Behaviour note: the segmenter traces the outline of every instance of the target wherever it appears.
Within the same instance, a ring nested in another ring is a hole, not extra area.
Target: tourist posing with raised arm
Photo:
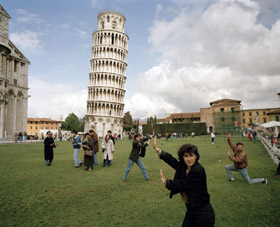
[[[53,148],[54,148],[58,145],[54,143],[54,140],[51,135],[51,131],[47,131],[47,136],[44,141],[44,154],[45,162],[45,166],[51,166],[53,159]]]
[[[207,190],[206,174],[204,169],[202,165],[198,162],[200,156],[197,148],[195,145],[189,144],[182,145],[178,152],[179,160],[175,158],[170,154],[160,149],[157,145],[157,140],[154,136],[154,142],[153,146],[155,150],[159,156],[159,158],[163,160],[169,165],[176,171],[173,180],[168,180],[166,179],[162,170],[160,172],[161,181],[170,192],[170,199],[175,194],[180,193],[181,197],[187,208],[184,220],[182,224],[183,227],[190,226],[199,226],[210,227],[214,226],[215,222],[215,216],[214,211],[210,203],[210,196]]]
[[[230,138],[232,134],[227,134],[227,139],[228,143],[234,154],[233,157],[230,153],[228,149],[228,156],[231,161],[235,163],[234,164],[228,165],[225,166],[226,172],[229,178],[229,181],[234,181],[233,174],[232,176],[232,171],[238,171],[247,183],[251,184],[258,183],[262,183],[267,184],[267,179],[263,178],[251,179],[250,178],[247,171],[248,161],[247,155],[245,151],[243,149],[243,144],[239,141],[235,146],[232,142]]]
[[[148,143],[144,143],[144,139],[141,143],[141,136],[138,134],[137,133],[134,137],[134,139],[132,145],[132,150],[130,154],[127,166],[123,177],[123,181],[126,182],[127,176],[134,162],[138,165],[141,170],[144,177],[146,181],[150,181],[150,179],[147,173],[146,169],[139,156],[140,150],[148,146],[149,142],[149,138],[147,142]]]

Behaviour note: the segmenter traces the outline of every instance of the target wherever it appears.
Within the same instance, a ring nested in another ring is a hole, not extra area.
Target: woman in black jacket
[[[161,181],[166,187],[170,191],[170,199],[175,194],[180,193],[183,200],[187,208],[187,210],[182,226],[206,227],[210,227],[214,226],[215,222],[215,216],[214,211],[210,203],[210,196],[207,191],[206,174],[204,169],[198,161],[200,156],[199,155],[197,147],[195,145],[189,144],[182,145],[178,152],[179,161],[170,154],[164,151],[157,147],[157,142],[155,136],[154,145],[154,150],[158,153],[159,157],[176,170],[175,175],[173,180],[166,180],[166,179],[161,169],[160,171]]]

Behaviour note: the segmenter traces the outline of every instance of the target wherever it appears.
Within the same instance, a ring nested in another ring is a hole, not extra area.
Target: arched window
[[[112,33],[112,46],[114,43],[114,35]]]
[[[112,23],[112,27],[114,30],[117,26],[117,23],[118,22],[114,21]]]

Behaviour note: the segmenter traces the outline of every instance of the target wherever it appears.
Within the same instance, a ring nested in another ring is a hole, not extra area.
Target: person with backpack
[[[141,141],[141,136],[138,134],[137,133],[134,137],[134,139],[132,145],[132,149],[129,157],[127,166],[124,173],[123,180],[125,183],[127,180],[127,176],[134,162],[138,165],[141,170],[144,177],[146,181],[150,181],[150,179],[147,173],[146,169],[139,156],[143,151],[141,150],[143,149],[145,150],[147,146],[148,146],[150,141],[149,138],[146,138]],[[147,141],[146,143],[144,142]]]

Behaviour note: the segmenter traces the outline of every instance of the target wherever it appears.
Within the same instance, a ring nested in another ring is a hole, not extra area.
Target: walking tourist
[[[211,135],[212,144],[214,144],[215,135],[213,131],[212,130]]]
[[[194,140],[195,135],[194,131],[193,133],[192,131],[191,135]]]
[[[79,143],[81,142],[80,136],[79,136],[77,131],[75,130],[73,130],[74,137],[73,138],[72,145],[74,149],[74,153],[73,156],[74,160],[74,164],[75,168],[78,168],[82,166],[82,162],[79,158],[79,152],[81,147]]]
[[[228,134],[227,138],[228,143],[234,154],[233,156],[231,155],[229,151],[228,152],[228,156],[230,160],[235,163],[232,165],[227,165],[225,166],[226,172],[229,178],[229,181],[234,181],[234,178],[232,174],[232,171],[238,171],[247,183],[251,184],[258,183],[262,183],[267,184],[267,179],[263,178],[250,179],[250,178],[247,171],[248,161],[247,155],[245,151],[243,149],[243,144],[239,141],[235,146],[232,142],[230,138],[231,134]]]
[[[109,135],[106,135],[105,138],[102,143],[102,148],[104,149],[103,162],[103,167],[105,167],[106,161],[107,161],[109,168],[111,165],[111,163],[113,159],[113,156],[112,151],[114,151],[114,144],[112,140]]]
[[[85,141],[84,141],[81,143],[79,143],[80,147],[81,145],[84,151],[84,166],[86,166],[85,170],[88,170],[90,172],[92,171],[92,167],[94,162],[94,157],[93,153],[94,151],[92,150],[93,146],[91,142],[91,137],[87,132],[85,136]]]
[[[146,169],[139,156],[141,149],[146,148],[149,144],[150,140],[148,138],[147,143],[143,143],[145,142],[144,139],[141,143],[141,137],[139,134],[135,134],[137,135],[134,135],[134,139],[132,145],[132,149],[129,157],[127,166],[124,173],[123,180],[125,183],[127,180],[127,176],[134,162],[138,165],[141,170],[144,177],[146,181],[150,181],[150,179],[147,173]]]
[[[93,130],[89,130],[89,133],[91,137],[91,143],[93,144],[94,148],[93,147],[94,153],[94,165],[97,165],[98,164],[97,159],[97,153],[99,150],[98,138],[98,134]]]
[[[165,136],[165,141],[168,141],[169,135],[166,131]]]
[[[252,134],[250,130],[248,133],[248,138],[251,142],[252,140]]]
[[[254,130],[252,134],[254,142],[255,144],[256,142],[256,140],[257,132]]]
[[[161,159],[169,165],[176,171],[175,173],[174,180],[168,180],[166,179],[162,170],[160,170],[160,177],[162,182],[169,191],[170,189],[170,198],[172,198],[174,194],[180,193],[182,199],[187,209],[182,225],[183,227],[188,226],[196,226],[213,227],[215,223],[215,216],[214,211],[210,203],[210,196],[207,190],[206,174],[204,169],[202,165],[198,162],[200,156],[198,150],[196,146],[191,144],[185,144],[181,146],[177,153],[179,157],[179,161],[170,154],[160,149],[157,145],[157,141],[156,137],[155,137],[153,146],[159,157]]]
[[[58,146],[58,145],[54,143],[54,140],[51,135],[51,131],[47,131],[47,136],[44,141],[44,152],[45,166],[50,166],[52,165],[53,157],[54,157],[53,154],[53,148],[57,148],[55,147]]]

